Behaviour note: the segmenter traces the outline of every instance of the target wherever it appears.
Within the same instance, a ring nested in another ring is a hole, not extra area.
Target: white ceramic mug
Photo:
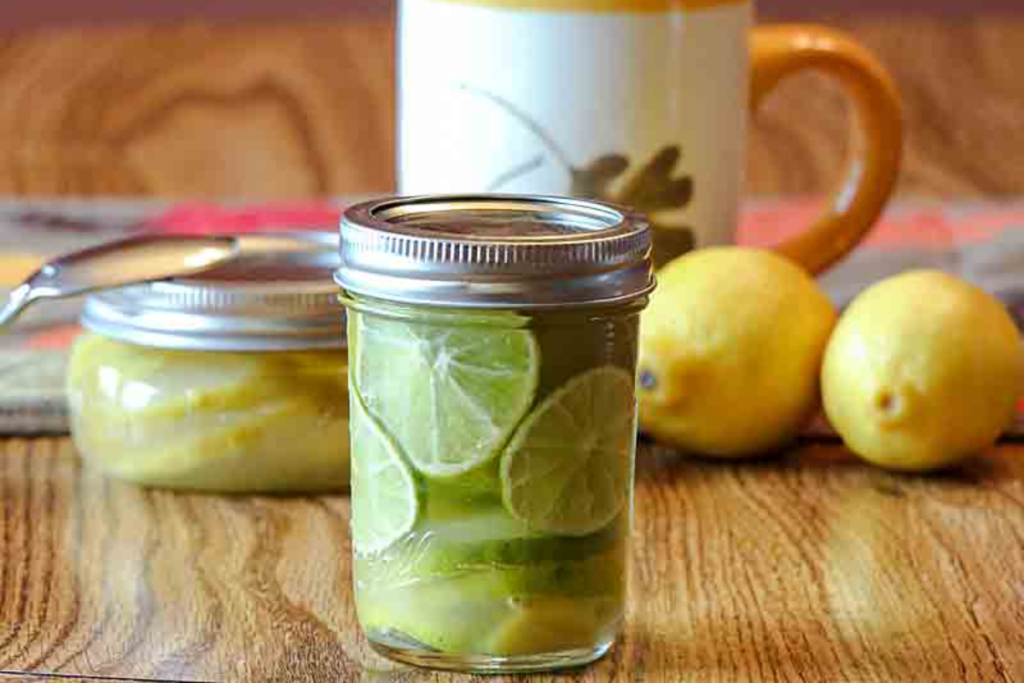
[[[854,107],[852,151],[843,180],[818,222],[778,249],[817,273],[851,249],[876,220],[896,181],[901,149],[900,107],[892,81],[876,60],[848,36],[823,27],[803,25],[752,27],[753,9],[750,0],[401,0],[399,11],[399,189],[403,194],[492,191],[590,196],[630,205],[650,214],[655,225],[656,256],[661,262],[692,247],[733,242],[743,179],[748,108],[786,76],[803,69],[819,69],[837,79]]]

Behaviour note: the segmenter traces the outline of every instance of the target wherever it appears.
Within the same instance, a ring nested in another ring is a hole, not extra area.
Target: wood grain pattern
[[[220,27],[198,24],[162,28],[144,27],[69,29],[10,35],[0,42],[0,186],[0,192],[42,195],[132,195],[294,198],[331,194],[342,188],[358,193],[390,186],[393,140],[391,72],[393,45],[388,19],[371,16],[331,24],[249,25]]]
[[[608,658],[572,677],[581,681],[1014,681],[1024,677],[1024,446],[1003,446],[952,475],[926,477],[894,476],[856,462],[836,445],[808,444],[780,459],[735,465],[689,460],[648,442],[639,453],[632,593],[626,635]],[[276,499],[215,497],[144,491],[104,480],[80,467],[71,446],[65,440],[8,440],[0,458],[0,670],[45,673],[195,681],[428,681],[471,680],[400,667],[371,654],[358,632],[351,599],[346,497]],[[537,676],[536,681],[563,681],[565,677]]]
[[[167,197],[291,199],[390,190],[393,186],[394,35],[389,12],[357,14],[329,22],[137,25],[10,32],[0,42],[0,193],[31,195],[149,195]],[[1024,128],[1018,122],[1024,107],[1024,83],[1017,72],[1024,61],[1024,15],[953,17],[819,14],[820,20],[847,29],[877,51],[894,72],[904,97],[908,135],[901,191],[908,195],[998,197],[1024,193]],[[748,185],[754,194],[822,193],[836,178],[845,149],[845,112],[839,94],[823,79],[810,75],[796,78],[766,102],[752,129]]]

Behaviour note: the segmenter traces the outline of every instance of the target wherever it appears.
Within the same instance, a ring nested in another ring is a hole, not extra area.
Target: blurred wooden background
[[[57,22],[55,0],[44,0],[16,13],[0,9],[0,65],[0,195],[68,196],[137,195],[183,198],[295,199],[391,189],[393,182],[394,38],[390,3],[361,2],[328,15],[328,3],[310,0],[288,18],[265,2],[253,3],[254,17],[197,21],[175,13],[142,22],[121,15],[128,3],[106,0],[103,21],[82,24],[82,10]],[[1024,193],[1024,15],[998,10],[1004,0],[990,0],[996,9],[930,13],[865,10],[854,13],[800,9],[799,3],[779,0],[768,13],[824,22],[849,30],[880,54],[894,72],[904,95],[908,138],[901,192],[917,196],[999,197]],[[819,193],[833,180],[844,153],[845,113],[837,91],[817,77],[795,78],[766,103],[753,128],[748,186],[753,194]],[[221,3],[210,3],[210,16],[222,16]]]

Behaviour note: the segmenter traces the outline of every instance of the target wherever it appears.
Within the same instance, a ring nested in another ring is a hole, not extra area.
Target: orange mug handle
[[[821,26],[792,24],[756,27],[751,34],[751,105],[755,109],[766,94],[787,76],[806,69],[818,70],[837,80],[852,104],[852,145],[839,186],[831,194],[823,213],[808,229],[776,246],[775,250],[797,262],[813,274],[823,271],[853,249],[874,224],[895,186],[902,154],[902,121],[899,97],[892,78],[884,67],[862,46],[845,33]]]

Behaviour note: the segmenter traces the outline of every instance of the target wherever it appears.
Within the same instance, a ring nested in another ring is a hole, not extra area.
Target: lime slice
[[[391,546],[381,559],[366,563],[363,585],[370,589],[383,591],[483,573],[501,575],[500,588],[491,597],[498,601],[514,595],[544,594],[581,597],[624,594],[626,578],[626,556],[623,543],[578,559],[549,559],[556,553],[567,554],[566,548],[556,549],[545,547],[538,541],[523,540],[506,542],[492,541],[473,545],[423,548],[433,540],[417,535],[411,542],[403,540]]]
[[[478,517],[483,511],[496,510],[504,517],[511,519],[502,504],[499,468],[499,460],[495,458],[483,466],[475,468],[457,477],[428,479],[423,482],[423,519],[432,523],[447,520],[456,521]],[[526,527],[518,520],[514,520],[522,528]]]
[[[370,413],[378,418],[418,470],[431,478],[456,477],[494,458],[532,404],[538,383],[540,351],[531,331],[481,326],[443,327],[355,314],[356,342],[352,363],[354,382]]]
[[[517,602],[510,618],[498,627],[487,647],[487,653],[500,656],[519,656],[535,654],[548,654],[572,650],[593,648],[613,640],[622,614],[623,604],[620,600],[609,598],[568,598],[545,596],[525,599]]]
[[[583,559],[567,561],[529,561],[525,564],[502,566],[490,558],[451,555],[439,547],[433,534],[418,535],[419,525],[414,533],[392,546],[382,555],[355,558],[356,599],[361,623],[373,639],[413,640],[447,652],[491,652],[493,647],[506,651],[539,646],[536,639],[530,645],[516,644],[527,637],[521,631],[532,624],[551,631],[567,623],[573,627],[568,646],[548,632],[538,638],[559,650],[593,638],[595,632],[612,631],[625,602],[626,552],[624,542]],[[542,607],[550,603],[580,609],[583,613],[576,617]],[[496,542],[479,543],[479,550],[495,548]]]
[[[629,491],[635,435],[635,401],[633,379],[630,374],[615,366],[603,366],[578,375],[550,395],[525,419],[502,456],[501,471],[503,500],[510,513],[528,523],[532,529],[554,534],[584,536],[601,529],[616,517],[626,501]]]
[[[501,567],[522,566],[533,569],[546,562],[570,564],[623,549],[626,531],[625,522],[609,524],[597,533],[580,537],[562,537],[530,534],[525,523],[512,517],[502,507],[495,510],[461,520],[432,521],[421,517],[415,531],[390,547],[386,560],[381,560],[371,581],[401,583]]]
[[[369,588],[360,584],[361,576],[357,566],[356,599],[359,621],[371,639],[414,641],[443,652],[454,653],[479,653],[486,644],[492,624],[507,622],[512,616],[503,574],[489,572],[466,574],[438,580],[417,582],[409,585]]]
[[[376,590],[357,590],[356,599],[360,622],[372,638],[410,639],[444,652],[508,655],[549,653],[594,646],[613,640],[623,611],[624,594],[602,595],[581,598],[550,595],[517,596],[512,588],[520,572],[477,572],[448,578]]]
[[[355,550],[360,554],[374,554],[386,548],[409,532],[415,524],[419,511],[419,501],[415,482],[409,467],[403,460],[395,445],[364,407],[357,392],[351,392],[350,432],[353,449],[352,466],[352,537]]]

